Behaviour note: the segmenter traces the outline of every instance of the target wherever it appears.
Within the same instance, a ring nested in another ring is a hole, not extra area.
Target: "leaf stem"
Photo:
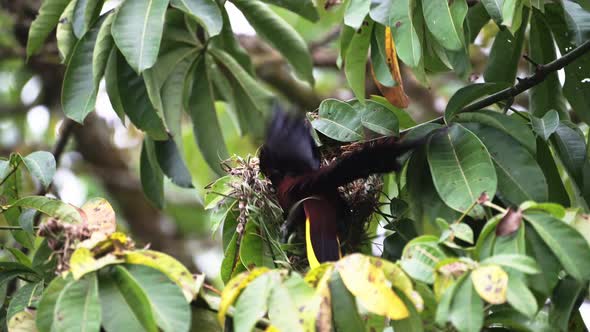
[[[12,168],[8,174],[0,181],[0,186],[4,184],[8,179],[11,175],[15,173],[20,165],[20,159]]]

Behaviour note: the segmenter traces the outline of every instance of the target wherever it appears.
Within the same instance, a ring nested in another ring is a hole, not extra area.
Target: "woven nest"
[[[232,183],[233,190],[229,195],[238,201],[239,216],[236,230],[242,237],[248,218],[252,215],[251,211],[255,210],[271,233],[276,235],[275,239],[280,238],[282,228],[285,221],[285,214],[279,206],[275,191],[270,182],[261,173],[259,169],[259,160],[255,157],[242,158],[235,157],[223,164],[226,172],[239,180]],[[371,242],[367,233],[373,213],[378,208],[378,201],[383,185],[382,176],[372,175],[365,179],[360,179],[338,188],[341,196],[350,208],[349,216],[351,220],[345,221],[349,226],[341,236],[341,244],[345,253],[356,252]],[[295,270],[304,270],[308,265],[306,258],[304,245],[305,231],[303,223],[299,223],[296,227],[295,232],[288,237],[287,244],[283,243],[280,247],[288,265]],[[338,160],[342,155],[359,148],[359,144],[342,145],[338,142],[325,140],[325,144],[320,147],[320,152],[323,166],[327,165]]]

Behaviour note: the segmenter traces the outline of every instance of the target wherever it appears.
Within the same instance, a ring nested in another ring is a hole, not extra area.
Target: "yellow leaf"
[[[376,79],[372,63],[371,65],[371,70],[374,81],[385,98],[393,105],[400,108],[407,108],[409,104],[409,99],[404,90],[397,55],[395,43],[392,37],[390,27],[386,27],[385,32],[385,48],[387,63],[392,76],[397,83],[396,85],[392,87],[384,86]]]
[[[369,257],[358,254],[352,254],[342,259],[336,263],[336,267],[346,287],[368,311],[379,315],[386,316],[394,320],[400,320],[408,317],[409,313],[407,308],[402,301],[392,289],[392,285],[386,278],[383,270],[372,264]]]
[[[110,253],[101,257],[96,260],[92,252],[87,248],[82,247],[75,250],[70,259],[70,263],[69,269],[72,273],[75,280],[79,279],[86,274],[91,272],[96,271],[105,266],[112,264],[122,263],[124,261],[118,258],[113,254]]]
[[[35,310],[28,310],[19,312],[12,316],[7,325],[8,332],[36,332],[38,331],[36,327],[35,320]]]
[[[464,262],[460,261],[455,258],[451,258],[443,260],[436,265],[434,287],[434,291],[436,299],[439,300],[445,292],[448,287],[455,283],[457,279],[469,270],[469,266]]]
[[[332,266],[333,268],[333,263],[324,263],[320,265],[313,268],[308,271],[304,279],[308,284],[314,288],[316,288],[319,282],[325,274],[327,271],[331,271]]]
[[[249,271],[244,272],[237,275],[228,282],[222,292],[219,306],[218,315],[218,320],[223,328],[225,321],[225,316],[230,307],[235,301],[244,288],[251,282],[259,276],[269,271],[269,269],[265,267],[258,267],[260,268],[255,268]]]
[[[396,264],[386,260],[376,257],[370,257],[369,259],[374,266],[382,270],[387,280],[395,287],[403,292],[414,304],[418,311],[422,311],[424,306],[423,298],[415,291],[411,280],[403,270]]]
[[[334,270],[334,264],[323,264],[309,271],[305,278],[306,281],[314,283],[315,291],[313,297],[304,305],[300,309],[300,319],[302,323],[304,331],[309,332],[319,331],[321,332],[325,331],[328,332],[332,330],[332,321],[331,296],[328,283]]]
[[[265,332],[280,332],[280,330],[276,327],[273,325],[268,326],[265,330]]]
[[[115,212],[109,202],[103,198],[93,198],[85,203],[81,208],[85,215],[86,216],[85,221],[88,225],[90,230],[93,232],[99,232],[108,236],[116,231],[116,217]]]
[[[501,304],[506,302],[506,295],[508,284],[508,275],[500,266],[494,265],[490,265],[486,266],[480,266],[471,272],[471,278],[475,289],[482,299],[491,304]]]
[[[181,288],[188,302],[190,302],[197,296],[200,286],[188,269],[174,258],[166,254],[151,250],[136,250],[125,252],[125,262],[131,264],[135,264],[148,266],[158,270],[165,274]]]

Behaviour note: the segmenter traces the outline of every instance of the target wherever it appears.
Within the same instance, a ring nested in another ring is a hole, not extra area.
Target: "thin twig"
[[[16,172],[19,166],[20,162],[20,160],[11,170],[0,182],[0,186],[6,182],[10,176]]]
[[[56,161],[56,167],[59,166],[60,161],[61,157],[70,138],[77,123],[69,118],[63,119],[63,121],[60,135],[54,146],[53,150],[53,154]],[[40,196],[44,196],[48,191],[50,187],[51,189],[51,184],[46,187],[42,187],[36,194]]]

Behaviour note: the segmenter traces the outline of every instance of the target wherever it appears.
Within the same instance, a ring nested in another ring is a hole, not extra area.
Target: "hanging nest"
[[[279,205],[276,193],[270,181],[264,177],[260,171],[258,158],[250,156],[246,158],[234,157],[222,163],[224,169],[234,180],[229,182],[230,189],[226,198],[237,200],[237,222],[236,231],[238,235],[237,247],[240,248],[240,241],[243,237],[246,224],[251,221],[255,222],[262,228],[259,233],[267,243],[274,262],[298,270],[305,270],[308,265],[305,253],[305,234],[304,223],[299,223],[296,227],[294,232],[287,237],[283,234],[286,215]],[[360,179],[338,188],[340,194],[350,209],[349,215],[351,220],[345,221],[349,226],[341,236],[341,244],[345,253],[357,252],[371,243],[368,232],[373,213],[378,207],[378,200],[382,191],[383,181],[381,176],[372,175],[365,179]],[[320,148],[322,167],[336,161],[345,154],[360,148],[360,144],[356,143],[344,145],[338,142],[326,140]],[[234,269],[236,264],[234,259]]]

